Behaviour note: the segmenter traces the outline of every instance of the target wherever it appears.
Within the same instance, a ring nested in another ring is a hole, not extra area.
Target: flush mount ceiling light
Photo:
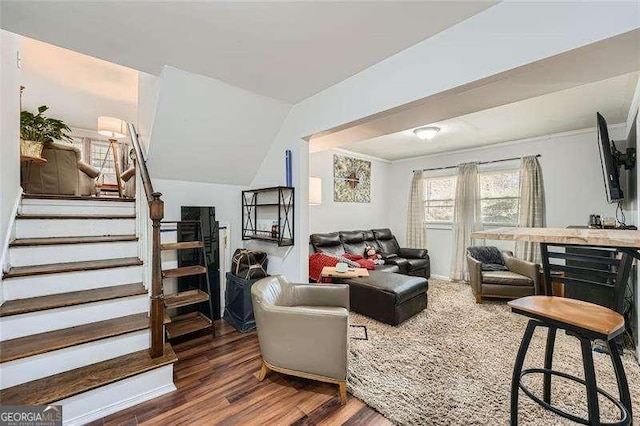
[[[440,130],[440,128],[436,127],[422,127],[424,128],[420,128],[413,130],[414,134],[420,139],[423,140],[428,140],[433,139]]]

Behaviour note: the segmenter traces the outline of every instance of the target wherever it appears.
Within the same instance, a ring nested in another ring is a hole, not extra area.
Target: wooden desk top
[[[565,244],[586,245],[609,247],[619,247],[640,248],[640,231],[634,230],[598,229],[591,229],[583,228],[579,229],[571,228],[523,228],[507,227],[475,232],[471,234],[472,239],[500,240]]]
[[[369,275],[367,268],[350,268],[345,272],[337,272],[335,267],[324,266],[321,275],[324,278],[353,278],[368,277]]]

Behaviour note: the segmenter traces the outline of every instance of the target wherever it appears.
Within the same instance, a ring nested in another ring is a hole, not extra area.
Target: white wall
[[[551,135],[539,138],[496,145],[483,149],[463,151],[456,153],[429,156],[411,160],[394,162],[390,168],[390,178],[388,182],[389,204],[403,207],[391,210],[390,225],[402,245],[406,237],[406,208],[413,169],[449,166],[471,161],[485,161],[530,155],[541,154],[539,160],[542,168],[545,190],[547,217],[547,227],[563,227],[571,225],[587,225],[589,214],[615,217],[615,206],[606,203],[595,128],[582,131]],[[427,247],[430,251],[432,275],[448,277],[449,273],[452,242],[452,231],[450,226],[428,226],[427,233]],[[624,126],[610,126],[610,137],[614,139],[622,139],[626,138]],[[514,244],[504,243],[500,247],[512,248]],[[519,168],[519,163],[515,161],[512,165]]]
[[[17,35],[4,31],[0,31],[0,145],[1,149],[0,156],[0,272],[4,265],[7,246],[11,235],[10,225],[13,221],[14,209],[20,193],[19,127],[20,95],[20,71],[17,65],[17,59],[20,48],[20,41]],[[3,300],[2,289],[0,285],[0,304]]]
[[[580,3],[548,2],[542,3],[505,1],[399,53],[295,105],[278,133],[251,186],[264,186],[283,183],[283,155],[286,148],[294,151],[294,182],[297,200],[306,200],[308,188],[308,145],[303,137],[343,125],[398,106],[508,70],[638,28],[640,24],[636,19],[639,5],[632,3]],[[309,206],[299,202],[296,208],[296,247],[279,257],[280,271],[291,278],[306,280],[308,265]]]
[[[377,160],[372,158],[348,152],[336,150],[328,150],[310,154],[309,167],[310,175],[322,178],[322,204],[309,207],[309,233],[333,232],[344,230],[369,229],[387,227],[389,223],[389,206],[387,202],[387,183],[389,176],[390,162]],[[334,202],[333,194],[333,161],[334,155],[349,156],[364,159],[371,162],[371,203]]]
[[[138,75],[137,71],[92,57],[21,36],[22,44],[22,65],[21,82],[25,89],[23,97],[23,109],[34,111],[41,105],[50,106],[47,115],[64,120],[71,127],[91,130],[97,128],[97,120],[99,116],[111,116],[134,122],[138,119],[136,114]]]
[[[230,244],[232,250],[242,247],[241,232],[241,191],[248,188],[244,186],[228,185],[160,179],[153,179],[154,190],[161,192],[165,208],[164,220],[181,220],[181,206],[212,206],[216,208],[216,220],[229,223],[230,227]]]
[[[159,94],[152,131],[152,140],[149,150],[149,165],[152,176],[157,178],[239,185],[248,185],[254,177],[273,139],[291,107],[286,104],[227,84],[218,80],[166,66],[160,77]]]

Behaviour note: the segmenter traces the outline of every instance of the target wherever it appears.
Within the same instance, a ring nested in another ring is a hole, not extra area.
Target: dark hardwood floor
[[[217,424],[242,425],[391,425],[388,420],[350,394],[346,406],[341,407],[336,386],[287,376],[271,372],[263,382],[257,382],[257,375],[261,362],[257,335],[253,333],[240,334],[224,321],[215,323],[216,337],[212,338],[210,333],[172,346],[179,360],[174,366],[174,381],[178,390],[91,423],[91,425],[129,425],[146,424],[179,425],[212,425]]]

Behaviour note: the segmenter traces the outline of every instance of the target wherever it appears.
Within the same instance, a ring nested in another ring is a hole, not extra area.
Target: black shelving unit
[[[257,240],[276,243],[280,246],[294,246],[294,222],[295,192],[293,187],[279,186],[242,191],[242,240]]]

